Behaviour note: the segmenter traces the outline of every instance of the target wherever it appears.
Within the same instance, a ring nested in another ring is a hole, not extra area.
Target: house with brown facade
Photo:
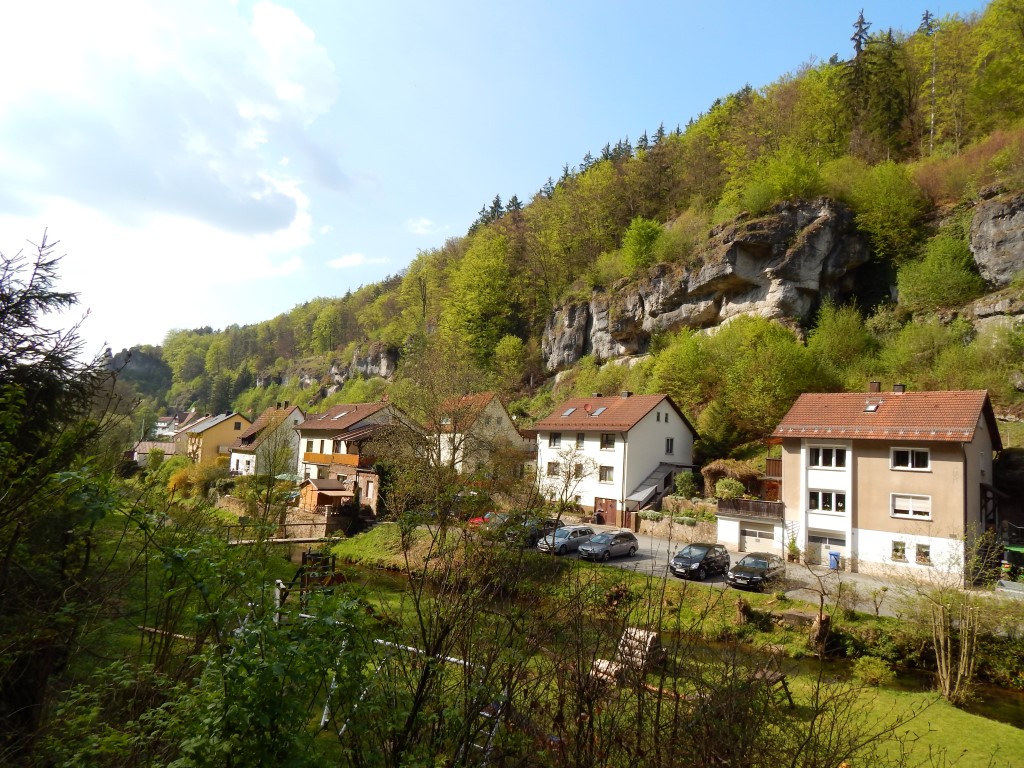
[[[211,463],[221,456],[229,457],[232,445],[240,434],[251,425],[250,419],[238,413],[232,413],[201,417],[191,422],[176,433],[174,441],[177,445],[176,455],[186,455],[196,464]]]
[[[994,453],[1003,448],[987,391],[908,391],[900,384],[887,393],[874,381],[867,393],[808,393],[801,395],[771,436],[781,444],[781,502],[719,503],[719,541],[748,549],[750,525],[758,525],[768,533],[757,546],[782,554],[792,541],[808,562],[824,564],[837,557],[840,567],[863,572],[921,574],[922,569],[963,566],[966,548],[976,535],[998,525],[996,495],[992,485]]]

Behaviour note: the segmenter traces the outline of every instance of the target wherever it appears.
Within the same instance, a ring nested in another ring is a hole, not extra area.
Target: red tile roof
[[[307,418],[299,427],[303,432],[315,430],[325,430],[339,433],[346,430],[355,424],[387,407],[389,402],[378,401],[369,403],[349,404],[341,404],[333,406],[321,414],[310,414]]]
[[[772,434],[776,438],[806,437],[823,438],[885,440],[915,440],[949,442],[971,442],[980,418],[985,418],[992,436],[994,450],[1002,447],[987,391],[973,391],[884,392],[876,393],[806,393],[800,396]]]
[[[627,431],[631,429],[649,413],[662,404],[667,404],[679,415],[696,436],[694,428],[670,398],[665,394],[574,398],[561,403],[551,414],[534,425],[534,429],[542,431]]]

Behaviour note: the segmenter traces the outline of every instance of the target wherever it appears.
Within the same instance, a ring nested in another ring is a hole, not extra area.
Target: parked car
[[[578,550],[581,558],[606,561],[611,557],[623,555],[633,556],[639,550],[639,543],[636,537],[631,531],[624,530],[597,533],[586,543],[581,545]]]
[[[510,518],[505,522],[504,527],[506,538],[510,541],[528,547],[533,547],[544,537],[563,527],[565,522],[555,518],[532,518],[520,519]]]
[[[467,522],[468,526],[476,528],[496,526],[501,524],[507,516],[503,513],[499,513],[494,511],[490,511],[482,515],[471,518]]]
[[[702,582],[708,575],[723,574],[729,572],[730,560],[729,553],[723,545],[706,543],[692,543],[680,549],[670,562],[670,569],[673,574],[681,578],[692,578]]]
[[[559,555],[578,550],[581,545],[588,542],[596,534],[590,526],[584,525],[570,525],[558,528],[540,539],[537,546],[540,551],[548,552],[553,551]]]
[[[756,590],[763,590],[767,585],[781,580],[785,574],[785,563],[778,555],[761,552],[754,552],[746,555],[728,571],[727,579],[730,586]]]

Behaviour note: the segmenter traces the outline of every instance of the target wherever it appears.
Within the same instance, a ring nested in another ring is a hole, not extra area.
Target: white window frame
[[[903,563],[907,562],[907,546],[906,542],[899,540],[893,540],[891,543],[891,558],[893,562],[898,562]]]
[[[599,467],[599,482],[609,484],[614,483],[614,466],[603,465]]]
[[[666,455],[674,455],[674,437],[667,437],[665,444],[665,451]]]
[[[834,471],[846,471],[849,451],[845,446],[827,445],[817,444],[808,447],[808,467],[816,469],[822,469]],[[840,466],[836,464],[836,459],[839,452],[843,454],[842,465]],[[829,463],[823,463],[827,452],[829,459]]]
[[[615,450],[616,442],[615,433],[600,433],[600,450]],[[606,444],[606,438],[610,438],[610,444]]]
[[[841,491],[816,489],[812,489],[808,491],[807,504],[808,511],[826,514],[845,515],[846,511],[846,493]],[[826,509],[824,506],[826,495],[830,497],[830,509]],[[817,495],[817,507],[812,506],[812,500]],[[839,508],[839,502],[841,496],[842,502],[842,509]]]
[[[932,500],[931,496],[917,494],[895,493],[890,493],[890,517],[897,519],[919,520],[928,521],[932,520]],[[897,512],[896,508],[898,499],[901,500],[906,499],[909,503],[907,512]],[[913,502],[916,501],[922,502],[920,512],[923,512],[925,506],[927,509],[927,514],[916,514]]]
[[[551,432],[548,436],[548,448],[558,448],[561,446],[561,442],[562,432]]]
[[[585,432],[576,432],[575,445],[577,449],[583,449],[585,446]]]
[[[560,471],[560,462],[556,461],[548,461],[546,468],[546,477],[554,477],[558,475]]]
[[[919,543],[915,545],[915,557],[914,562],[919,565],[931,566],[933,563],[931,555],[931,543],[925,544]]]
[[[922,448],[901,446],[890,448],[890,469],[896,471],[919,472],[931,472],[930,449],[926,448]],[[895,464],[895,456],[896,452],[907,453],[908,464],[905,466]],[[923,467],[914,466],[914,457],[918,454],[924,454],[926,465]]]

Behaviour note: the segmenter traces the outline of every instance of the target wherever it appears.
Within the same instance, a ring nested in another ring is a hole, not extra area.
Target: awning
[[[354,493],[351,491],[329,490],[320,490],[322,491],[317,491],[318,495],[325,496],[332,498],[338,498],[353,497]]]

